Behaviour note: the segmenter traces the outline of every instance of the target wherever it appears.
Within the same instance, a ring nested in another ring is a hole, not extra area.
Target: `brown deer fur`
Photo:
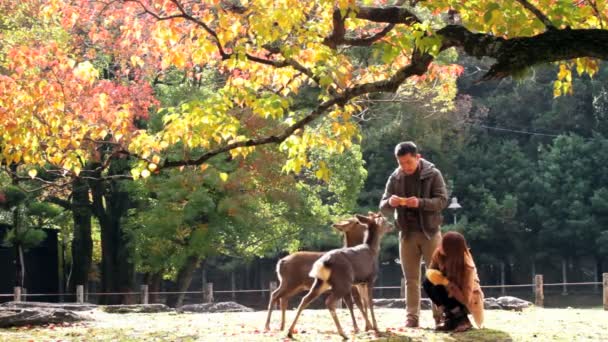
[[[326,304],[335,323],[339,334],[346,339],[347,337],[341,327],[335,310],[337,301],[350,295],[354,284],[364,291],[360,294],[364,305],[371,314],[372,326],[374,330],[378,330],[372,304],[372,297],[373,285],[376,279],[378,270],[378,257],[381,239],[385,233],[392,231],[392,227],[381,214],[370,213],[369,216],[356,215],[357,219],[368,227],[365,243],[354,247],[350,247],[333,250],[326,253],[314,263],[310,276],[314,278],[314,282],[307,295],[302,299],[293,322],[287,336],[291,338],[301,311],[307,307],[311,302],[327,290],[331,289],[331,293],[326,300]],[[370,326],[366,311],[364,313],[366,326]]]
[[[313,252],[301,251],[289,255],[279,260],[276,267],[277,275],[280,283],[277,289],[272,292],[269,302],[267,318],[265,326],[265,330],[270,330],[270,322],[273,306],[280,302],[281,314],[281,322],[280,329],[283,330],[285,325],[285,313],[289,299],[300,292],[309,290],[314,282],[314,278],[310,278],[309,274],[315,261],[325,254],[325,252]],[[366,225],[362,224],[355,218],[342,221],[333,225],[333,227],[342,232],[345,247],[355,246],[363,243],[367,229]],[[353,299],[361,311],[365,314],[365,310],[362,306],[361,300],[357,290],[353,288],[352,296],[347,296],[343,299],[350,311],[355,331],[359,331],[358,330],[353,309]]]

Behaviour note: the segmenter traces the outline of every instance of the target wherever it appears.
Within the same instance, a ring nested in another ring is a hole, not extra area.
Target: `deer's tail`
[[[330,277],[331,273],[331,269],[329,266],[329,258],[322,257],[316,261],[315,262],[309,274],[310,277],[320,279],[327,282]]]
[[[284,261],[284,259],[281,259],[277,262],[276,267],[276,273],[280,283],[281,281],[282,283],[282,272],[281,272]]]

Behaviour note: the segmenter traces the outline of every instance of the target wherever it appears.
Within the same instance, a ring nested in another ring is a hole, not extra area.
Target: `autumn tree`
[[[371,98],[375,93],[414,91],[427,87],[454,94],[452,82],[462,70],[449,55],[457,52],[472,57],[494,60],[479,82],[519,74],[532,65],[560,62],[553,87],[554,96],[572,93],[573,71],[593,75],[608,52],[608,32],[603,28],[606,17],[605,3],[592,1],[519,0],[502,5],[491,1],[318,1],[231,1],[127,0],[103,2],[84,0],[33,0],[17,4],[7,1],[0,2],[2,38],[0,49],[0,144],[2,165],[16,167],[16,175],[43,181],[32,169],[44,167],[58,176],[92,183],[94,212],[104,223],[109,237],[120,233],[120,225],[109,209],[113,208],[124,214],[128,207],[124,202],[107,205],[113,191],[121,195],[119,179],[146,177],[158,169],[206,164],[211,158],[227,153],[233,158],[245,158],[258,145],[279,144],[279,150],[286,154],[285,170],[299,172],[309,168],[321,178],[328,174],[327,162],[312,158],[310,151],[321,149],[331,153],[349,150],[360,134],[356,119],[366,108],[356,100]],[[170,70],[181,70],[186,77],[201,81],[203,72],[211,69],[222,76],[213,94],[163,108],[161,130],[147,130],[143,123],[156,104],[151,84],[167,83]],[[309,90],[317,97],[312,106],[301,106],[303,94]],[[251,129],[249,124],[260,117],[263,124]]]

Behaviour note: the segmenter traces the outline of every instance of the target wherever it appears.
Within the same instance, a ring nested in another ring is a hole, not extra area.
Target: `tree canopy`
[[[352,117],[365,109],[353,100],[379,92],[398,92],[409,87],[436,87],[438,96],[446,93],[463,68],[448,58],[450,47],[475,58],[489,57],[495,60],[480,81],[516,74],[535,64],[561,62],[554,88],[555,95],[572,92],[572,71],[595,74],[598,60],[607,58],[608,31],[604,29],[606,10],[604,2],[588,1],[520,0],[501,5],[491,1],[292,1],[203,1],[155,0],[92,1],[36,0],[15,5],[3,3],[2,31],[0,113],[3,126],[2,153],[3,163],[49,164],[78,175],[85,161],[101,157],[96,152],[103,143],[114,151],[101,162],[103,168],[110,155],[132,155],[141,161],[132,168],[133,177],[147,176],[157,168],[204,164],[213,156],[229,151],[233,156],[247,156],[253,146],[278,142],[289,154],[285,169],[296,171],[311,164],[306,152],[315,146],[337,152],[349,147],[360,132]],[[176,68],[196,81],[209,69],[218,72],[221,86],[213,95],[168,107],[160,130],[152,133],[136,123],[159,105],[149,85],[167,82],[167,72]],[[311,109],[297,106],[303,88],[316,88],[318,102]],[[169,158],[165,151],[178,142],[183,144],[183,154]],[[256,126],[251,122],[263,120],[264,126]],[[324,172],[322,164],[314,166]]]

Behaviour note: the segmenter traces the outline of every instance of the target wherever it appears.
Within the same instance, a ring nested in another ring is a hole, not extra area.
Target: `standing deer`
[[[272,293],[269,301],[267,318],[265,328],[266,331],[270,330],[270,323],[273,306],[280,300],[281,316],[281,322],[280,329],[283,330],[285,325],[285,314],[288,304],[289,299],[295,295],[303,291],[308,291],[315,280],[309,276],[309,274],[315,261],[325,254],[325,252],[313,252],[301,251],[289,255],[279,260],[276,267],[277,276],[280,282],[279,287]],[[364,242],[364,237],[367,230],[367,225],[362,224],[355,217],[332,225],[333,227],[342,232],[343,236],[344,246],[349,247],[358,245]],[[362,306],[361,300],[357,290],[353,287],[352,296],[346,296],[344,300],[351,314],[355,333],[358,329],[353,309],[353,300],[365,316],[366,311]]]
[[[340,324],[335,310],[337,301],[350,295],[354,284],[360,289],[361,298],[364,306],[368,308],[371,315],[373,329],[378,333],[378,328],[373,309],[373,287],[378,271],[378,258],[381,240],[384,234],[393,230],[392,226],[381,214],[371,213],[367,216],[356,215],[358,221],[368,226],[367,235],[365,239],[365,243],[354,247],[350,247],[333,250],[326,253],[314,263],[310,276],[314,278],[314,283],[306,296],[302,299],[293,322],[288,333],[288,337],[292,338],[297,321],[302,311],[315,299],[331,288],[331,293],[327,298],[325,302],[336,325],[338,332],[343,338],[348,339]],[[366,326],[370,325],[365,311]]]

